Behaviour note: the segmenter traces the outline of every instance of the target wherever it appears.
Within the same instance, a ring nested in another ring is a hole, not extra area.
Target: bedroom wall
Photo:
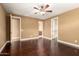
[[[21,37],[22,39],[27,38],[29,38],[38,37],[39,31],[38,33],[39,29],[38,30],[39,25],[38,22],[42,20],[38,19],[29,17],[24,16],[26,17],[22,17],[21,26],[22,30],[21,35],[22,33]],[[46,37],[51,38],[51,19],[45,19],[47,20],[43,20],[43,36]]]
[[[0,5],[0,48],[5,44],[6,40],[6,17],[5,12],[1,4]]]
[[[79,44],[79,8],[72,10],[62,14],[58,16],[58,23],[59,31],[58,29],[59,33],[59,39],[66,42],[77,44]],[[76,39],[78,42],[75,42]]]
[[[22,17],[21,24],[22,31],[21,34],[22,34],[21,37],[22,39],[27,38],[39,37],[38,36],[38,23],[39,19],[28,17],[24,16],[26,17]]]
[[[44,25],[43,28],[44,26],[43,30],[44,28],[43,32],[43,36],[46,37],[51,38],[51,19],[48,19],[44,20]]]

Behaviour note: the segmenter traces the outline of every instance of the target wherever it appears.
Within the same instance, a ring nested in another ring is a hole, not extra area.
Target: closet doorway
[[[51,21],[51,35],[52,39],[54,39],[58,40],[58,17],[54,17],[56,18],[52,18]]]
[[[12,16],[11,14],[11,21],[10,19],[11,23],[10,21],[11,25],[10,29],[11,27],[11,42],[18,41],[20,41],[21,37],[21,18],[16,16]]]

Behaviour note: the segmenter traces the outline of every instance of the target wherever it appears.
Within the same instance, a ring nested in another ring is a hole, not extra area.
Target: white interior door
[[[11,42],[17,41],[20,40],[20,19],[14,18],[12,18],[11,21]]]
[[[52,20],[52,38],[54,39],[58,39],[58,18],[57,17],[50,20]]]

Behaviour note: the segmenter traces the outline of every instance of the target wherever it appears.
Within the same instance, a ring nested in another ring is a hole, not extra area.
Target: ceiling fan
[[[39,7],[32,7],[37,10],[43,15],[47,12],[50,12],[51,14],[52,10],[47,10],[49,6],[50,7],[51,6],[47,4],[46,5],[42,5]],[[35,12],[36,15],[38,12]]]

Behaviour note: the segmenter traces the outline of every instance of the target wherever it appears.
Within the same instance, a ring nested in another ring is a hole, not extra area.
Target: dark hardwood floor
[[[10,42],[8,43],[7,44],[4,48],[2,52],[1,51],[0,56],[10,56],[10,44],[11,46]]]
[[[43,39],[39,38],[41,39],[28,40],[24,41],[19,42],[21,41],[12,42],[11,44],[9,43],[7,44],[5,48],[2,52],[2,54],[0,54],[1,56],[5,56],[3,55],[8,56],[79,56],[79,49],[74,48],[63,44],[59,43],[55,40],[51,40]]]

